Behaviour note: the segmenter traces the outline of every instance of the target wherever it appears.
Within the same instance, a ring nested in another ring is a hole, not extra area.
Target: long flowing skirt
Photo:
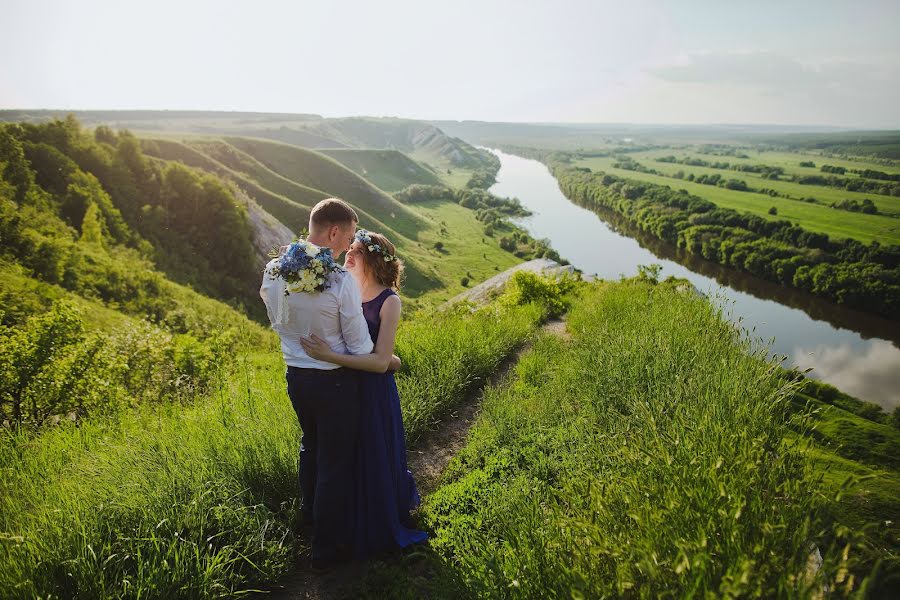
[[[363,557],[380,552],[394,550],[425,541],[428,537],[426,532],[406,527],[410,511],[419,505],[420,499],[413,477],[407,467],[405,438],[398,392],[393,374],[363,373],[361,377],[362,417],[360,436],[357,487],[357,556]]]

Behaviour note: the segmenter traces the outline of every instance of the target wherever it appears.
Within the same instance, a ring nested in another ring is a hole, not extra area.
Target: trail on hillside
[[[528,341],[507,357],[492,375],[482,382],[477,382],[464,400],[448,415],[444,418],[438,427],[424,435],[422,439],[408,450],[408,467],[415,477],[421,494],[425,497],[437,489],[442,474],[452,459],[463,446],[470,430],[478,418],[485,390],[489,388],[505,385],[519,360],[530,349],[532,342]],[[365,577],[372,563],[365,561],[354,561],[322,573],[309,569],[307,557],[303,556],[300,561],[298,568],[273,587],[269,597],[278,600],[333,600],[352,597],[357,583]],[[564,320],[553,320],[544,324],[538,331],[569,338]],[[401,554],[381,559],[381,563],[387,562],[399,562]],[[309,538],[304,545],[309,546]]]

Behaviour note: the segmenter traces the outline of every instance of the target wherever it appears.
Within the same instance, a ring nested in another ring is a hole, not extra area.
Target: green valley
[[[622,281],[583,282],[577,272],[559,280],[521,271],[479,305],[446,303],[459,293],[531,258],[563,259],[513,220],[529,215],[520,201],[490,194],[499,159],[427,123],[395,119],[324,119],[313,116],[241,119],[225,114],[87,114],[91,129],[75,119],[0,124],[0,323],[0,595],[7,597],[232,597],[278,587],[308,553],[295,487],[300,431],[284,390],[284,364],[256,293],[268,250],[304,231],[311,207],[322,198],[340,196],[359,210],[361,226],[388,234],[405,262],[404,309],[396,350],[405,365],[397,375],[407,439],[414,453],[481,397],[458,451],[415,517],[433,536],[427,548],[368,563],[348,593],[364,597],[579,597],[704,594],[727,597],[884,593],[896,585],[897,416],[788,371],[682,280],[659,281],[650,265]],[[631,213],[652,219],[651,201],[673,202],[664,213],[699,229],[683,233],[684,245],[703,254],[711,224],[676,212],[703,205],[708,217],[727,207],[700,194],[711,191],[758,196],[694,182],[697,197],[650,187],[645,175],[672,182],[663,148],[627,156],[664,174],[654,175],[610,166],[621,157],[556,154],[551,162],[564,191],[589,202],[649,202]],[[848,215],[845,227],[877,235],[862,217],[887,219],[893,197],[878,198],[879,215],[860,214],[767,195],[765,201]],[[788,217],[803,224],[795,240],[828,243],[811,212]],[[836,254],[882,260],[863,242],[843,242]],[[136,133],[111,127],[124,118],[147,129]],[[746,227],[770,227],[767,212]],[[731,171],[758,186],[770,181]]]

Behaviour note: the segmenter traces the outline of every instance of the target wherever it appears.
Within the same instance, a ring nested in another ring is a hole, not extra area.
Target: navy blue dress
[[[379,552],[399,549],[426,540],[427,533],[404,526],[411,510],[419,505],[420,499],[412,474],[407,468],[405,438],[398,391],[393,373],[361,372],[360,389],[362,401],[362,418],[360,431],[357,518],[357,555],[362,558]],[[392,289],[387,289],[370,301],[363,303],[363,311],[372,340],[377,343],[380,326],[380,311],[386,299],[395,293]]]

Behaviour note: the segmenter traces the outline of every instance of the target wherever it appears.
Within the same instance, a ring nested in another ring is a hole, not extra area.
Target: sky
[[[735,123],[900,128],[900,0],[737,1],[469,0],[274,1],[138,0],[0,0],[0,108],[105,109],[178,109],[313,113],[328,116],[372,115],[415,118],[531,122],[662,123]]]

